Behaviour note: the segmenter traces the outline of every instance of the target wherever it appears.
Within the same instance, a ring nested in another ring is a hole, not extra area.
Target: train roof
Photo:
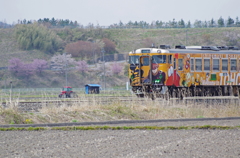
[[[229,47],[223,46],[219,47],[205,46],[181,46],[180,48],[178,47],[176,46],[175,49],[171,49],[170,47],[163,47],[168,49],[156,48],[141,48],[134,50],[128,53],[130,54],[134,54],[151,53],[181,53],[198,54],[239,54],[240,56],[240,52],[237,47]],[[176,48],[177,47],[177,50]],[[229,49],[230,48],[232,49]]]
[[[169,49],[169,53],[182,53],[197,54],[239,54],[240,56],[240,51],[234,50],[222,50],[218,51],[206,50],[199,50],[183,49]]]

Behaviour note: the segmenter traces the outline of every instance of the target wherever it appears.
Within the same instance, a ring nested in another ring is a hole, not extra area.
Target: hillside
[[[95,29],[89,30],[64,28],[62,29],[52,29],[60,38],[63,42],[63,46],[67,44],[81,39],[86,40],[92,39],[99,40],[105,36],[115,42],[117,51],[125,56],[131,50],[143,47],[147,47],[154,43],[155,45],[166,44],[173,46],[181,44],[186,45],[216,45],[220,46],[225,45],[240,46],[240,27],[235,27],[229,28],[223,27],[225,28],[208,28],[168,29]],[[18,58],[26,62],[31,62],[35,59],[43,59],[50,62],[51,55],[41,51],[33,49],[26,51],[19,49],[19,47],[14,32],[14,28],[8,28],[4,29],[0,29],[0,67],[8,67],[8,62],[12,57]],[[25,87],[29,87],[33,88],[38,87],[59,87],[65,84],[65,74],[49,70],[44,71],[42,75],[34,75],[28,78],[14,76],[6,69],[0,69],[0,87],[5,88],[9,87],[8,81],[13,80],[13,87],[20,88]],[[82,74],[76,70],[68,71],[68,81],[71,86],[80,87],[88,83],[94,83],[103,84],[103,64],[95,64],[91,66],[86,74]],[[118,75],[113,75],[111,72],[111,63],[106,63],[106,79],[107,87],[118,86],[123,86],[128,80],[124,74],[124,70]],[[123,69],[127,62],[122,62],[121,65]],[[63,53],[64,51],[58,52],[55,54]],[[98,65],[98,69],[94,67]],[[80,60],[77,57],[76,60]]]
[[[232,28],[202,28],[174,29],[175,28],[164,29],[114,29],[105,30],[110,34],[111,38],[117,42],[118,50],[123,53],[135,49],[142,47],[148,43],[152,41],[157,45],[163,44],[167,44],[173,47],[180,44],[185,45],[218,45],[216,46],[229,45],[240,46],[240,27],[236,27]]]

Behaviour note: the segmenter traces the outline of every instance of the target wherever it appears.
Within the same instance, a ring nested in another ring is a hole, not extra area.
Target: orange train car
[[[224,46],[220,47],[208,46],[175,46],[175,49],[171,49],[169,45],[161,45],[157,48],[142,48],[129,52],[129,78],[132,91],[139,97],[149,96],[153,98],[163,96],[168,97],[177,97],[182,98],[185,96],[224,96],[233,95],[237,96],[239,94],[240,84],[240,52],[237,47],[230,47]]]

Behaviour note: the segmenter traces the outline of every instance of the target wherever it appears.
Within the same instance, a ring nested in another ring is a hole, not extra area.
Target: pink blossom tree
[[[113,74],[117,75],[121,72],[123,68],[120,64],[115,62],[112,66],[111,69]]]
[[[34,74],[34,70],[33,65],[32,63],[24,63],[18,75],[24,77],[28,77]]]
[[[13,58],[9,60],[9,64],[8,69],[15,74],[19,72],[23,67],[24,63],[18,58]]]
[[[56,55],[51,58],[51,69],[55,69],[61,71],[59,72],[64,73],[66,71],[67,67],[73,67],[77,64],[76,63],[75,59],[73,59],[71,54],[64,54],[60,55]]]
[[[33,69],[34,71],[32,63],[28,63],[26,64],[22,62],[19,58],[14,58],[10,60],[9,59],[9,64],[8,69],[15,75],[21,76],[23,77],[27,77],[33,74],[34,73]]]
[[[37,72],[41,74],[42,74],[42,72],[43,70],[48,68],[48,64],[46,60],[38,59],[34,59],[32,63],[33,69]]]
[[[79,70],[82,74],[88,71],[88,66],[86,61],[82,60],[83,61],[79,61],[77,62],[77,66],[78,72]]]

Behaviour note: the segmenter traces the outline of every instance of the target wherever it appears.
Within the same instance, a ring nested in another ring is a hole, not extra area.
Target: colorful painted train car
[[[167,98],[174,97],[182,98],[186,96],[224,96],[233,95],[237,96],[239,94],[240,84],[240,52],[237,47],[230,47],[192,46],[175,46],[175,49],[171,49],[169,45],[161,45],[157,48],[143,48],[131,51],[129,54],[129,74],[130,84],[134,93],[140,97],[148,96],[153,98],[163,96]]]

